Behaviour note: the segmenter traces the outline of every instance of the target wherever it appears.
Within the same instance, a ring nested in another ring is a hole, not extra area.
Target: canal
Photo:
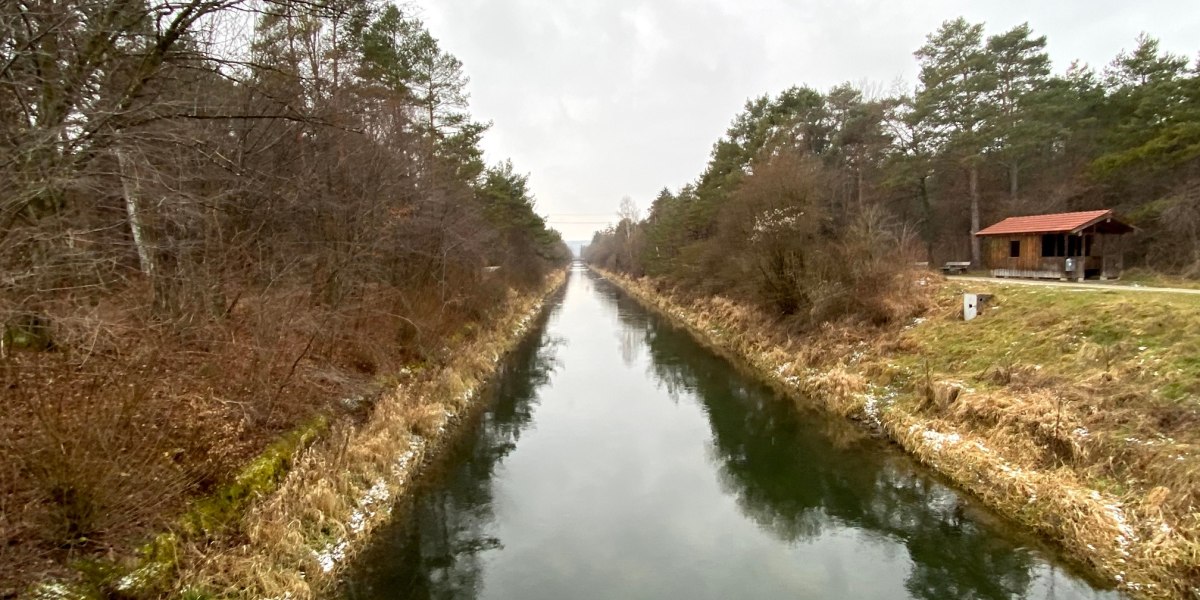
[[[348,574],[339,593],[347,599],[536,599],[911,598],[1115,598],[1064,565],[1035,540],[1016,531],[892,446],[846,421],[778,395],[701,346],[684,331],[643,308],[600,277],[576,267],[565,290],[506,365],[485,399],[488,403],[397,514],[396,522],[382,528]]]

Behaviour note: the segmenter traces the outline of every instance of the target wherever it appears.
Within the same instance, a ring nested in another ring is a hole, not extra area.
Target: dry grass
[[[335,308],[313,303],[307,291],[281,285],[274,291],[239,297],[223,318],[193,322],[152,321],[138,308],[136,292],[47,307],[46,336],[55,346],[13,350],[11,335],[0,359],[0,425],[7,433],[0,441],[0,597],[22,592],[38,581],[58,581],[100,594],[153,595],[155,587],[170,584],[159,573],[134,593],[126,576],[140,565],[176,564],[157,557],[194,545],[198,548],[239,532],[238,517],[257,498],[275,489],[292,464],[293,454],[324,433],[332,421],[334,439],[343,439],[376,410],[399,410],[378,398],[401,383],[450,377],[426,392],[451,394],[466,385],[444,372],[448,365],[464,365],[458,351],[474,348],[493,331],[479,324],[507,307],[521,310],[537,293],[503,296],[505,286],[483,286],[466,302],[436,303],[436,292],[399,294],[393,289],[364,289],[356,301]],[[414,433],[429,437],[446,421],[442,405],[404,400],[404,419]],[[166,530],[178,534],[179,539],[155,537]]]
[[[547,293],[562,284],[563,274],[554,275],[540,294],[510,295],[485,329],[453,349],[455,358],[440,368],[414,375],[399,383],[380,399],[370,417],[362,425],[341,424],[329,436],[303,453],[276,492],[252,507],[235,528],[236,534],[224,536],[213,545],[189,545],[184,548],[177,591],[200,595],[208,594],[244,598],[312,598],[328,587],[374,527],[385,521],[395,498],[402,493],[428,453],[442,442],[451,420],[467,411],[474,393],[491,375],[500,356],[519,340]]]
[[[1193,598],[1200,585],[1200,405],[1200,297],[1080,292],[1019,286],[973,286],[972,291],[995,293],[997,303],[972,324],[961,321],[961,287],[927,280],[927,294],[914,302],[929,307],[921,317],[881,327],[851,322],[828,323],[815,330],[797,331],[761,312],[718,298],[695,298],[652,282],[607,274],[634,295],[679,320],[711,344],[744,359],[765,376],[882,431],[927,464],[933,466],[1001,512],[1059,543],[1075,561],[1089,565],[1125,590],[1144,597]]]

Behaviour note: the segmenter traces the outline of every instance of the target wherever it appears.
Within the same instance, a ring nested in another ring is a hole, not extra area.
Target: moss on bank
[[[217,535],[240,516],[249,502],[273,491],[291,468],[294,457],[330,430],[328,418],[321,416],[289,433],[271,445],[237,474],[231,481],[215,493],[196,502],[180,521],[180,532],[188,537]]]
[[[633,280],[606,272],[606,276],[644,302],[662,310],[714,346],[744,359],[760,374],[836,412],[867,423],[1004,514],[1059,543],[1068,556],[1138,597],[1194,598],[1200,585],[1200,520],[1196,508],[1200,486],[1200,434],[1196,395],[1200,381],[1200,296],[1082,291],[1001,284],[968,284],[972,292],[992,293],[996,301],[974,322],[961,321],[961,284],[928,280],[937,301],[934,310],[911,322],[877,328],[857,323],[833,323],[809,332],[792,332],[768,314],[716,297],[696,298],[652,280]]]
[[[80,575],[75,583],[45,583],[34,586],[29,595],[35,598],[79,599],[106,598],[153,598],[169,592],[178,567],[180,540],[210,539],[227,532],[234,525],[250,503],[273,492],[291,468],[294,458],[329,430],[329,419],[320,415],[272,443],[229,481],[214,492],[195,501],[179,520],[171,532],[161,533],[139,548],[134,556],[123,560],[87,558],[76,560],[71,566]]]
[[[333,424],[326,434],[301,453],[287,456],[293,467],[280,478],[272,457],[248,466],[246,488],[259,482],[279,480],[276,491],[231,512],[237,513],[236,523],[225,534],[197,536],[180,544],[177,576],[172,583],[172,593],[191,598],[312,598],[328,588],[374,528],[387,519],[396,498],[404,493],[428,454],[438,448],[450,430],[451,421],[473,408],[474,395],[491,377],[500,359],[521,339],[548,296],[565,282],[565,272],[553,274],[538,292],[522,295],[510,294],[489,325],[456,341],[451,360],[446,365],[412,370],[393,380],[394,387],[377,401],[368,419],[360,424],[344,422]],[[216,499],[211,512],[220,521],[227,513],[223,499]],[[207,531],[207,516],[191,525]]]
[[[214,492],[193,502],[170,530],[154,537],[129,558],[80,560],[71,565],[77,576],[73,582],[43,582],[26,591],[29,597],[45,599],[153,598],[165,596],[187,598],[310,598],[326,588],[376,524],[386,519],[391,506],[431,450],[439,446],[451,420],[468,410],[476,392],[490,377],[502,356],[518,342],[550,293],[562,287],[565,273],[553,274],[539,291],[523,295],[511,293],[491,323],[448,342],[453,358],[443,365],[422,364],[385,378],[391,391],[378,400],[364,423],[315,418],[276,440]]]

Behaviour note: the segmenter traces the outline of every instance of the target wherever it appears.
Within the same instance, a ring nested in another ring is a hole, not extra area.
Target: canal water
[[[1116,593],[1098,590],[1033,540],[1018,533],[889,444],[867,434],[853,424],[782,397],[699,345],[685,332],[643,308],[598,276],[576,267],[567,286],[488,392],[488,405],[408,502],[396,508],[397,521],[381,529],[342,584],[341,595],[351,599],[674,599],[1117,598]]]

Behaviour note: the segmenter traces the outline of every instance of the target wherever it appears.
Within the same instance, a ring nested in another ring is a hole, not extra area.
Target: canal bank
[[[411,370],[397,375],[392,391],[376,401],[364,423],[339,422],[318,440],[287,461],[289,468],[274,490],[257,498],[232,527],[215,536],[171,538],[167,565],[157,558],[141,570],[168,568],[174,573],[171,595],[186,598],[284,598],[295,600],[317,597],[326,592],[380,524],[388,520],[397,498],[403,498],[429,460],[453,439],[460,423],[470,422],[483,403],[480,393],[505,365],[505,358],[546,316],[546,309],[562,291],[567,275],[560,271],[547,278],[540,290],[521,295],[512,292],[487,326],[465,338],[453,340],[453,360],[433,371]],[[138,590],[140,570],[131,574],[131,597],[143,597]]]
[[[466,432],[393,512],[399,517],[378,530],[347,572],[341,596],[361,600],[377,598],[926,598],[979,597],[1048,598],[1117,598],[1096,588],[1033,538],[1021,533],[894,446],[826,410],[794,403],[698,343],[688,332],[595,275],[578,270],[542,330],[535,330],[517,351],[474,432]]]
[[[993,355],[984,348],[940,347],[972,333],[945,334],[957,316],[945,302],[926,317],[889,329],[834,324],[795,338],[768,315],[720,298],[696,298],[645,279],[637,280],[606,272],[604,277],[689,330],[706,344],[747,364],[759,376],[805,399],[815,399],[828,411],[854,419],[878,431],[1000,513],[1055,542],[1074,563],[1081,564],[1136,596],[1158,598],[1196,598],[1200,559],[1195,542],[1196,515],[1186,507],[1192,492],[1189,445],[1170,438],[1144,440],[1128,435],[1127,419],[1107,419],[1087,404],[1094,397],[1047,392],[1057,381],[1046,376],[1041,385],[1029,385],[1043,365],[1022,365],[1007,348],[1001,364],[968,372],[969,360],[940,361],[938,354],[971,353],[987,358]],[[1130,460],[1130,453],[1155,449],[1171,442],[1170,455],[1145,457],[1140,475],[1176,470],[1159,478],[1177,484],[1174,492],[1160,484],[1134,488],[1124,479],[1114,486],[1101,469]],[[1099,352],[1108,363],[1099,379],[1113,380],[1116,351],[1112,345],[1096,352],[1084,340],[1080,355]],[[1035,346],[1039,331],[1017,332],[1013,347]],[[937,327],[933,336],[914,334],[921,327]],[[1091,431],[1080,423],[1080,413],[1090,413]],[[1184,504],[1172,513],[1165,504],[1181,499]],[[1048,335],[1052,328],[1043,323],[1043,339],[1059,343]],[[978,344],[992,342],[980,332]],[[997,318],[1022,318],[1018,313]],[[985,379],[1004,383],[993,387]]]

